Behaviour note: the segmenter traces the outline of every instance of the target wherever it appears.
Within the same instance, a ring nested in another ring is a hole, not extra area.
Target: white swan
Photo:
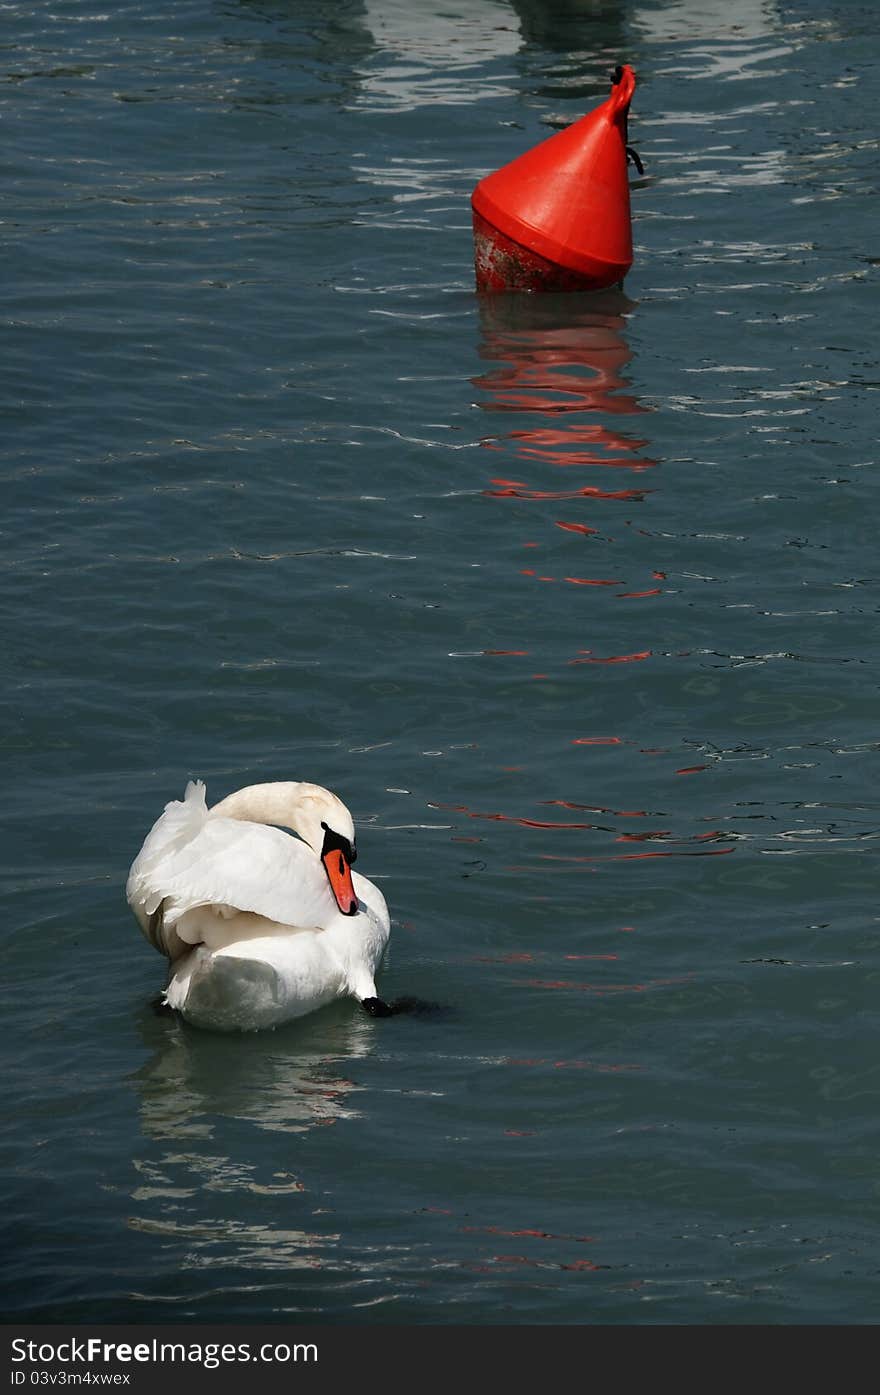
[[[220,1029],[258,1029],[301,1016],[341,996],[352,995],[374,1016],[391,1011],[377,996],[374,976],[389,936],[390,920],[384,896],[369,880],[350,870],[356,855],[354,828],[350,813],[336,796],[319,786],[297,782],[275,782],[244,787],[208,810],[202,781],[189,782],[183,799],[170,802],[148,835],[129,873],[125,895],[147,939],[172,961],[165,1002],[195,1024]],[[274,825],[294,830],[303,842]]]

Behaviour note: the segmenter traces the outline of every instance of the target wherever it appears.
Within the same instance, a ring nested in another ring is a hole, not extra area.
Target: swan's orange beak
[[[353,884],[350,866],[343,852],[338,847],[325,852],[322,859],[329,882],[338,906],[343,915],[354,915],[358,913],[358,903]]]

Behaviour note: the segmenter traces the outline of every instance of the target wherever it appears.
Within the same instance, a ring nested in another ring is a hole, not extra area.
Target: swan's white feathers
[[[190,842],[207,819],[207,810],[204,784],[201,780],[187,783],[184,800],[170,801],[151,829],[131,869],[126,889],[127,898],[132,905],[141,905],[148,916],[152,915],[161,900],[161,894],[153,905],[154,896],[149,889],[157,871],[165,859]]]
[[[225,917],[238,911],[251,911],[277,922],[299,928],[316,926],[336,909],[327,880],[310,850],[293,836],[271,826],[221,818],[209,820],[203,782],[189,782],[184,800],[170,802],[151,830],[131,870],[127,888],[128,900],[141,906],[150,918],[164,901],[163,923],[171,929],[187,910],[211,904]]]
[[[208,905],[255,913],[269,920],[296,928],[314,928],[325,922],[337,909],[324,871],[312,851],[293,836],[273,827],[221,819],[206,821],[193,839],[160,863],[149,886],[148,904],[165,899],[164,924],[174,926],[184,912],[196,907]]]

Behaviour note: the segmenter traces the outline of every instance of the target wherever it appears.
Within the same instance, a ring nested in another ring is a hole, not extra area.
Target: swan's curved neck
[[[339,910],[346,916],[358,914],[358,902],[349,867],[354,860],[354,828],[350,813],[336,796],[322,787],[304,782],[272,782],[246,787],[228,796],[209,811],[209,817],[234,819],[256,823],[278,825],[292,830],[308,845],[322,862]]]
[[[297,809],[300,793],[307,787],[301,782],[272,782],[245,787],[231,794],[210,809],[211,816],[275,825],[297,830]]]

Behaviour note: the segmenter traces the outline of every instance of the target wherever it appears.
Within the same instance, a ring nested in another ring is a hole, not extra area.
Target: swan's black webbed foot
[[[386,1017],[392,1015],[393,1010],[389,1005],[379,998],[369,998],[361,1000],[361,1005],[366,1012],[371,1016],[376,1017]]]
[[[176,1016],[176,1010],[166,1002],[164,992],[151,1000],[150,1005],[153,1012],[156,1016]]]

